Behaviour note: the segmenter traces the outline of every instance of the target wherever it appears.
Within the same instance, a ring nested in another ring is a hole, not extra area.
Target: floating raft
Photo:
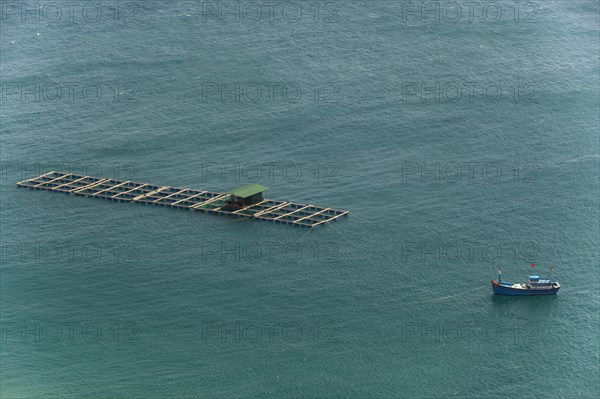
[[[223,210],[232,193],[222,193],[165,186],[80,175],[53,171],[33,178],[15,183],[20,187],[39,189],[123,202],[132,202],[177,208],[275,222],[311,228],[334,220],[349,213],[345,211],[305,204],[265,199],[233,211]]]

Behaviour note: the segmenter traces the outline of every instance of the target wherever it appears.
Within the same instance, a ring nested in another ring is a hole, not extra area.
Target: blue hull
[[[496,281],[492,281],[492,285],[494,294],[500,295],[515,296],[521,296],[544,295],[556,295],[560,288],[542,289],[521,289],[513,288],[498,284]]]

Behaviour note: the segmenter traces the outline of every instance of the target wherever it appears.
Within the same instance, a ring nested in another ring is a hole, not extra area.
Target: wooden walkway
[[[350,213],[345,211],[304,204],[266,199],[253,205],[234,211],[221,210],[229,196],[225,193],[202,191],[186,188],[180,188],[127,181],[86,176],[53,171],[33,178],[16,183],[19,187],[45,190],[123,202],[133,202],[178,208],[267,221],[305,227],[315,227],[332,221]]]

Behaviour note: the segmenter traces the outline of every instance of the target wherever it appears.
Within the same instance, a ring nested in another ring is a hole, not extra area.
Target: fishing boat
[[[527,283],[513,283],[502,281],[502,272],[498,271],[498,280],[493,280],[491,281],[494,294],[501,295],[515,296],[524,295],[556,295],[560,288],[560,284],[558,282],[554,282],[549,279],[540,279],[539,275],[529,275],[529,279]]]

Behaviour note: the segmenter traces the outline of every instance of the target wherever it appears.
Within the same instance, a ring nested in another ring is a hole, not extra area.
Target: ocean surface
[[[5,398],[505,398],[597,398],[600,394],[599,356],[600,176],[599,137],[599,3],[592,0],[464,3],[395,1],[273,2],[132,1],[12,2],[0,1],[1,142],[0,397]],[[351,215],[311,230],[273,223],[244,220],[16,188],[15,183],[52,170],[216,191],[256,182],[269,187],[268,197],[349,210]],[[557,297],[493,297],[490,284],[500,268],[506,281],[523,282],[531,272],[557,280],[563,285]]]

